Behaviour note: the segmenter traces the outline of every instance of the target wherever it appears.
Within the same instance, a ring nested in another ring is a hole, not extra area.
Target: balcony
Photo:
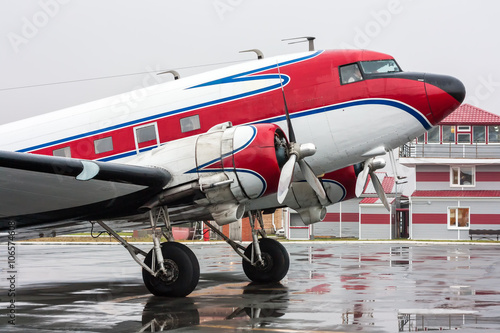
[[[400,147],[399,157],[404,158],[453,158],[476,159],[500,158],[500,144],[486,144],[482,143],[468,144],[444,143],[438,144],[428,144],[422,143],[410,142]]]

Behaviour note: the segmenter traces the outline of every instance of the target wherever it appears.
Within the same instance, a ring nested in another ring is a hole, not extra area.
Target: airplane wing
[[[27,227],[43,224],[50,224],[55,221],[84,221],[106,219],[117,219],[122,216],[129,216],[139,213],[138,208],[165,187],[172,177],[166,170],[158,168],[109,163],[23,153],[0,151],[0,230],[7,230],[10,223],[16,222],[16,227]]]

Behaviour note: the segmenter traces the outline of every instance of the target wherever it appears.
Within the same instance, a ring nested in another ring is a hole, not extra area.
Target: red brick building
[[[244,217],[241,221],[225,225],[219,228],[223,233],[225,235],[236,241],[252,241],[251,229],[248,217]],[[267,214],[263,215],[264,224],[264,228],[267,233],[274,233],[278,229],[283,228],[283,220],[285,217],[282,209],[277,209],[273,214]],[[212,234],[210,239],[217,239],[217,235]],[[258,222],[256,220],[256,228],[260,229]],[[212,225],[216,225],[216,223],[212,221]]]

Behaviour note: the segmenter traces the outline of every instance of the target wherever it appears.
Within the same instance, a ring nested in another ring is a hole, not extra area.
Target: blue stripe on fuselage
[[[421,123],[421,124],[426,130],[430,130],[432,126],[429,122],[420,112],[409,106],[401,102],[393,100],[381,99],[368,99],[364,100],[359,100],[342,103],[309,110],[297,112],[290,114],[290,118],[299,118],[317,114],[323,113],[340,109],[345,108],[364,105],[385,105],[394,107],[406,112],[412,116]],[[286,120],[286,115],[275,117],[260,121],[257,121],[253,123],[273,123]]]

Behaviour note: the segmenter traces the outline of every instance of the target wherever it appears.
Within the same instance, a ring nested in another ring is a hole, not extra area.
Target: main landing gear
[[[248,278],[254,282],[261,283],[271,283],[281,281],[287,273],[289,268],[289,257],[288,253],[281,243],[273,239],[267,238],[264,228],[262,213],[259,211],[249,211],[248,215],[252,231],[252,243],[246,248],[230,239],[209,223],[204,223],[209,227],[229,244],[235,251],[239,255],[243,258],[242,263],[244,272]],[[256,218],[260,225],[260,229],[255,229],[255,222]],[[260,234],[261,238],[257,239]]]
[[[174,242],[170,221],[166,207],[157,207],[150,211],[150,223],[152,228],[154,248],[147,253],[127,242],[113,230],[101,221],[96,222],[101,226],[127,249],[133,258],[142,268],[143,281],[147,289],[156,296],[175,297],[187,296],[195,289],[199,281],[200,269],[198,261],[194,253],[186,246],[180,243]],[[248,214],[252,231],[253,242],[246,248],[230,239],[209,223],[205,224],[223,238],[243,259],[243,269],[248,278],[254,282],[263,283],[279,282],[287,274],[289,267],[289,257],[285,248],[275,240],[267,238],[264,230],[261,212],[252,211]],[[255,229],[255,218],[259,222],[261,229]],[[160,222],[164,223],[164,232],[157,226]],[[169,241],[160,243],[162,235]],[[144,261],[139,260],[138,254],[144,256]]]

